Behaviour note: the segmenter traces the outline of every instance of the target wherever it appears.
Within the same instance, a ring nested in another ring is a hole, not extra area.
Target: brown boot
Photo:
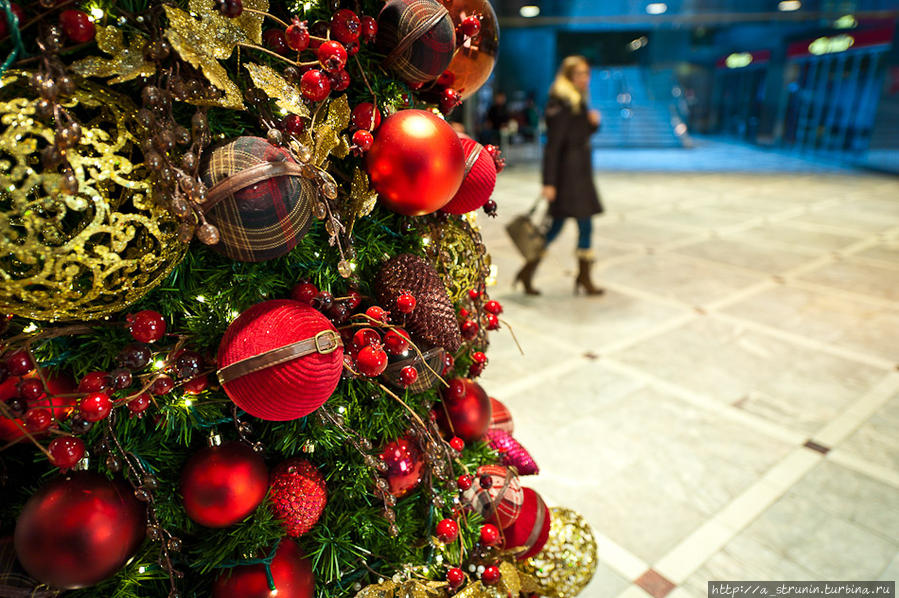
[[[539,264],[542,258],[542,254],[536,259],[527,261],[516,275],[514,282],[516,284],[521,281],[526,295],[541,295],[540,291],[534,288],[532,284],[534,275]]]
[[[577,254],[579,266],[579,272],[575,282],[574,292],[576,296],[582,288],[588,296],[596,296],[604,294],[604,289],[594,286],[590,276],[590,271],[592,264],[595,260],[591,250],[578,250]]]

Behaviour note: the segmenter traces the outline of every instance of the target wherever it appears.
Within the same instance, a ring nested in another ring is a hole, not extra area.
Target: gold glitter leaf
[[[90,57],[77,61],[71,65],[72,70],[77,74],[88,77],[113,77],[107,81],[111,84],[122,83],[140,77],[148,77],[154,74],[156,70],[155,64],[145,59],[144,52],[148,40],[139,35],[133,35],[126,48],[122,31],[113,26],[104,27],[97,25],[96,30],[96,39],[98,48],[103,52],[112,56],[112,58]]]
[[[191,100],[192,104],[213,105],[234,109],[243,109],[243,103],[240,90],[230,79],[226,70],[218,61],[229,58],[237,46],[243,44],[260,44],[263,15],[245,10],[241,16],[232,19],[224,16],[215,8],[215,0],[190,0],[189,5],[190,14],[172,6],[164,5],[169,24],[166,35],[176,52],[194,67],[200,69],[213,86],[224,93],[224,98]],[[268,0],[244,0],[244,7],[255,10],[268,11]]]
[[[268,66],[253,63],[249,63],[244,65],[249,72],[255,86],[260,88],[270,97],[275,99],[277,106],[290,113],[305,117],[309,116],[309,111],[304,102],[299,89],[292,85],[272,68]]]
[[[367,586],[357,593],[355,598],[442,598],[446,595],[442,588],[447,586],[446,582],[424,582],[416,580],[409,580],[398,583],[391,580],[387,580],[379,584],[374,584]]]
[[[321,119],[320,115],[324,110],[323,106],[318,109],[309,128],[304,134],[301,141],[313,149],[311,162],[321,168],[331,153],[340,158],[345,157],[349,152],[349,144],[342,141],[339,134],[349,126],[351,111],[345,94],[344,95],[331,101],[328,107],[325,118]]]
[[[370,187],[370,182],[367,173],[361,168],[357,167],[354,172],[351,187],[349,200],[351,213],[360,218],[368,215],[375,207],[378,195],[376,191]]]

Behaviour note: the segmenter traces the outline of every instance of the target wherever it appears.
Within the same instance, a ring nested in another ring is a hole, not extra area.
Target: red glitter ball
[[[327,502],[327,489],[322,475],[310,462],[300,458],[296,458],[282,462],[272,471],[270,493],[272,513],[282,521],[287,535],[294,537],[299,537],[311,530],[319,519]]]

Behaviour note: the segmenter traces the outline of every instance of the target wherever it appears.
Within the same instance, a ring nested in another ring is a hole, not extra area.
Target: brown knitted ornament
[[[423,258],[409,254],[400,254],[391,259],[383,266],[376,279],[375,288],[378,299],[382,307],[397,314],[396,299],[401,294],[410,292],[416,299],[415,309],[405,318],[405,328],[423,343],[422,350],[436,346],[441,347],[453,354],[461,347],[462,340],[454,309],[442,280],[428,261]]]

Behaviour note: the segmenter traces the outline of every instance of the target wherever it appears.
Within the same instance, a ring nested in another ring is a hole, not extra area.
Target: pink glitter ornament
[[[493,449],[500,453],[504,465],[511,467],[515,467],[520,475],[535,475],[539,473],[539,468],[529,452],[509,434],[501,429],[494,428],[488,430],[486,434],[489,444]]]
[[[303,459],[296,458],[282,462],[272,471],[270,492],[272,513],[283,522],[286,533],[292,537],[298,537],[308,532],[318,521],[327,502],[327,491],[323,477],[313,464]]]

